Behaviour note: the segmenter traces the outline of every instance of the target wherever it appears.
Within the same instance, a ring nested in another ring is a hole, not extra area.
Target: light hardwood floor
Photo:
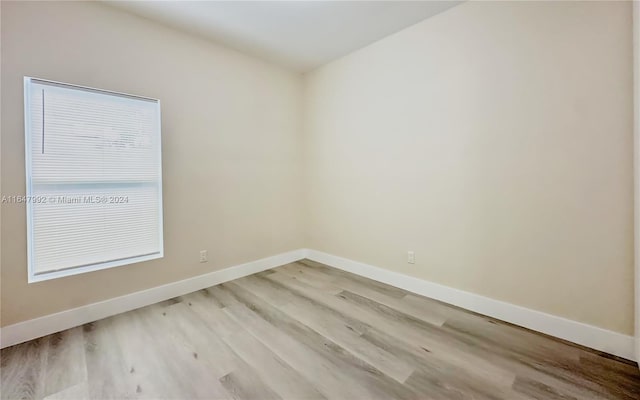
[[[640,374],[635,364],[564,342],[309,261],[302,261],[45,337],[2,350],[1,393],[3,399],[139,399],[423,399],[444,400],[467,399],[640,399]]]

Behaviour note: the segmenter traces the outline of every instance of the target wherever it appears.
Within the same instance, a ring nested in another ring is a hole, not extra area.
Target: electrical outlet
[[[200,253],[200,263],[204,263],[208,261],[208,251],[206,250],[201,250]]]
[[[408,251],[407,256],[407,262],[411,264],[415,264],[415,253],[412,251]]]

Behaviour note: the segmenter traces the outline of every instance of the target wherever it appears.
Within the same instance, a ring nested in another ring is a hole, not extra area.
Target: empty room
[[[640,400],[640,1],[8,1],[0,0],[0,399],[475,400]]]

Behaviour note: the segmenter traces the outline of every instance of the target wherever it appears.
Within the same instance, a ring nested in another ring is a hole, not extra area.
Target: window
[[[25,77],[25,120],[26,186],[29,282],[39,281],[159,258],[163,256],[160,114],[159,100]]]

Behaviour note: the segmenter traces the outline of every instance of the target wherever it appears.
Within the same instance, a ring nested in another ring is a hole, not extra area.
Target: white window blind
[[[163,257],[160,115],[160,106],[158,100],[30,78],[25,78],[25,115],[29,281],[33,282]]]

